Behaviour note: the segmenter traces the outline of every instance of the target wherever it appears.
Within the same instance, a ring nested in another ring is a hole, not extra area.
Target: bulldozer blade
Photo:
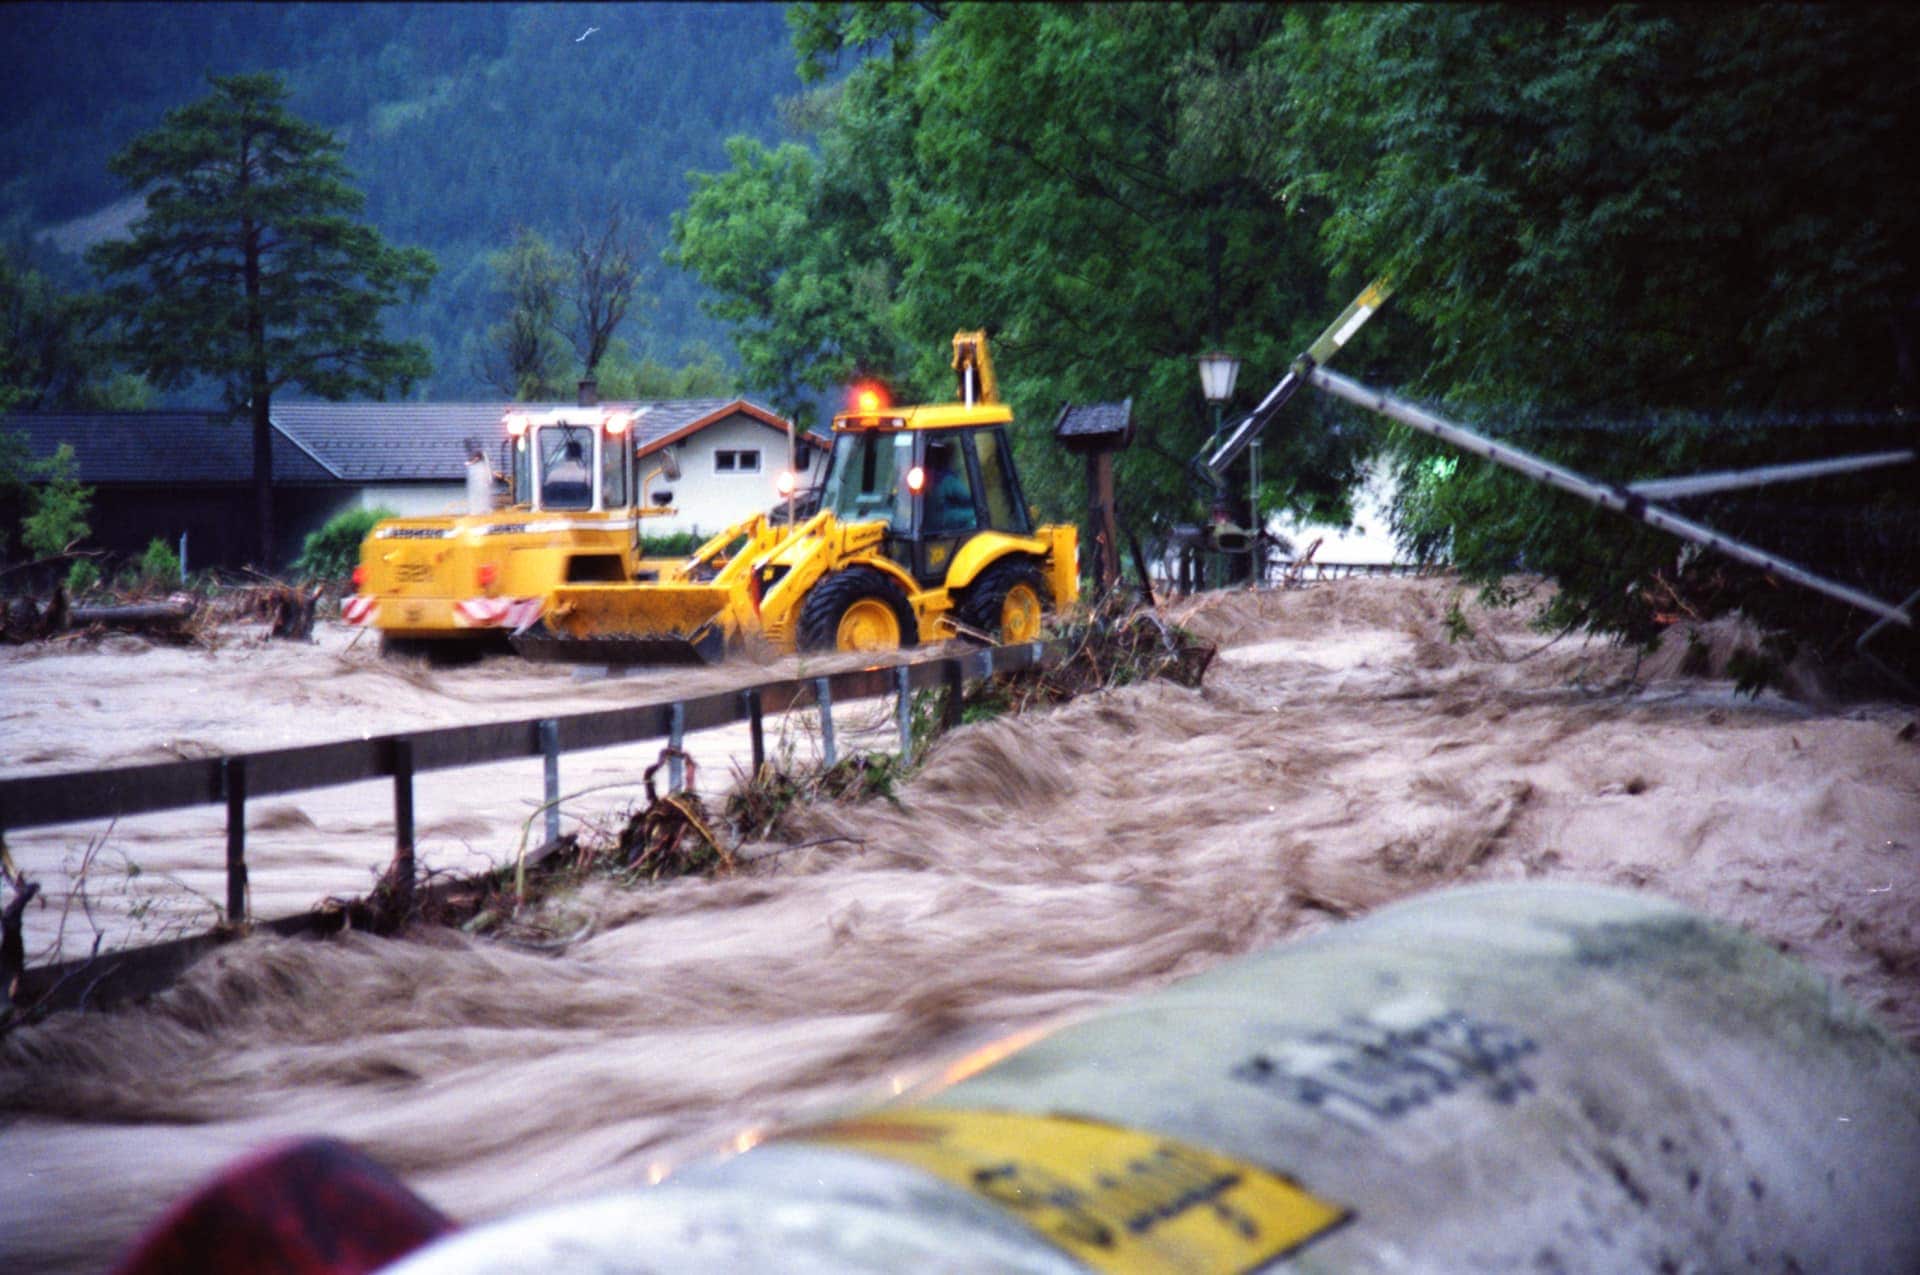
[[[582,638],[618,635],[642,637],[686,638],[718,620],[733,599],[735,592],[726,586],[707,583],[660,582],[639,584],[569,584],[554,591],[547,600],[545,623],[556,632]]]
[[[619,665],[697,665],[718,663],[725,657],[725,638],[718,626],[708,624],[687,635],[647,634],[603,634],[575,637],[553,632],[540,625],[510,639],[515,652],[526,659],[544,662]]]

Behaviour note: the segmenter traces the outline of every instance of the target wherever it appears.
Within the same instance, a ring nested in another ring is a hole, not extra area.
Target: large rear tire
[[[987,568],[969,588],[958,609],[958,618],[969,627],[992,635],[998,642],[1011,644],[1036,640],[1039,636],[1042,616],[1053,608],[1051,593],[1039,568],[1026,558],[1005,558]]]
[[[904,592],[884,574],[871,568],[855,566],[832,573],[815,585],[802,604],[798,628],[798,645],[805,651],[891,650],[918,645],[918,626]]]
[[[486,655],[508,651],[505,632],[501,631],[497,638],[491,635],[481,637],[437,639],[396,637],[381,634],[380,654],[387,659],[420,660],[432,667],[458,667],[476,663]]]
[[[388,659],[415,659],[425,661],[433,644],[428,639],[396,637],[381,633],[379,637],[379,650],[381,655]]]

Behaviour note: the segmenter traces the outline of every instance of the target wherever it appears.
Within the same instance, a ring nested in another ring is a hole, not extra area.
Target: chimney
[[[578,382],[578,405],[582,407],[593,407],[599,404],[597,385],[597,379],[589,375]]]

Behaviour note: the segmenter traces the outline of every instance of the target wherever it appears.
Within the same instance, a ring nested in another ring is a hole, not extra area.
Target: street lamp
[[[1204,397],[1213,407],[1217,433],[1222,405],[1232,396],[1241,360],[1232,354],[1217,351],[1196,356]]]
[[[1213,421],[1213,438],[1208,446],[1218,443],[1224,405],[1232,396],[1241,360],[1232,354],[1217,350],[1196,356],[1203,396],[1211,406]],[[1257,470],[1257,450],[1253,461]],[[1223,561],[1221,567],[1224,580],[1225,566]]]
[[[1203,395],[1211,406],[1213,419],[1213,439],[1209,442],[1210,447],[1218,443],[1221,430],[1224,403],[1232,396],[1241,361],[1237,356],[1217,350],[1196,356]],[[1254,456],[1254,464],[1257,473],[1257,449]]]

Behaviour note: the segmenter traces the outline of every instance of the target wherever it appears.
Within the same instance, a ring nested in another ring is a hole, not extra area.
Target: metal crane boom
[[[1217,490],[1225,490],[1224,471],[1266,427],[1305,382],[1309,372],[1330,360],[1359,330],[1393,292],[1388,276],[1382,275],[1367,286],[1291,366],[1287,373],[1246,417],[1242,419],[1216,448],[1212,439],[1208,440],[1211,452],[1196,460],[1195,469]]]

